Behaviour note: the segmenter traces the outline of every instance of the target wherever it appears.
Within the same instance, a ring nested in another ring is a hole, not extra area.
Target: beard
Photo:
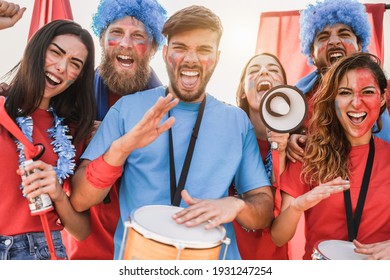
[[[143,59],[135,58],[133,63],[136,63],[137,66],[129,71],[123,70],[117,70],[113,62],[116,58],[116,55],[114,53],[111,57],[107,54],[103,54],[102,61],[99,67],[99,72],[104,82],[108,87],[111,91],[122,96],[144,90],[146,87],[150,76],[149,57],[144,57]]]
[[[177,87],[177,82],[179,82],[180,73],[180,69],[177,73],[177,77],[175,74],[174,70],[167,65],[166,67],[167,69],[168,76],[170,81],[170,85],[175,94],[181,101],[188,102],[194,102],[194,101],[199,99],[205,92],[206,91],[206,87],[214,71],[215,67],[207,72],[202,79],[202,73],[204,73],[199,68],[201,78],[202,80],[198,87],[198,89],[194,92],[187,92],[189,91],[184,92],[180,91],[178,85]]]

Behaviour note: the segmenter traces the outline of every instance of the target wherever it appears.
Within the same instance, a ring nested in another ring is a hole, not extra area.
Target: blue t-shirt
[[[238,192],[241,194],[257,188],[270,185],[260,154],[253,127],[244,111],[238,108],[219,101],[211,95],[207,95],[206,104],[185,187],[192,197],[202,199],[216,199],[228,196],[228,190],[233,178]],[[115,258],[119,257],[124,228],[123,223],[128,220],[134,210],[146,205],[170,205],[169,132],[164,132],[156,140],[147,146],[133,151],[127,159],[124,167],[119,194],[121,216],[118,225],[114,239],[115,247]],[[160,96],[165,96],[165,86],[122,97],[109,111],[82,157],[91,160],[97,158],[107,150],[112,142],[123,135],[141,120],[146,111],[155,103]],[[190,103],[181,102],[169,113],[177,119],[172,129],[176,175],[177,180],[180,175],[193,128],[198,114],[200,103]],[[232,224],[225,224],[227,238],[231,240],[227,254],[226,259],[240,259]],[[182,201],[180,207],[188,206]],[[165,116],[163,121],[169,117]]]

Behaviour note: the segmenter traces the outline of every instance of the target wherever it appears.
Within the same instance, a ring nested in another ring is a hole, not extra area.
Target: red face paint
[[[372,133],[371,130],[379,116],[381,106],[383,102],[379,87],[373,73],[369,69],[361,68],[348,71],[341,81],[339,86],[338,93],[335,100],[335,107],[338,118],[345,132],[348,139],[352,145],[360,145],[368,143]]]

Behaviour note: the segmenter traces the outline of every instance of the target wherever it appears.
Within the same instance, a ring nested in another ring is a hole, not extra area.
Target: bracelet
[[[108,188],[112,186],[121,175],[123,170],[123,166],[113,166],[109,164],[103,159],[103,154],[101,156],[92,161],[87,165],[86,170],[86,177],[89,182],[95,187],[101,189]]]

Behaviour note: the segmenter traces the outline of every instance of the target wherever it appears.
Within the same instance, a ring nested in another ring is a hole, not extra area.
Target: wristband
[[[107,188],[111,187],[122,174],[123,166],[113,166],[105,162],[102,155],[89,163],[86,167],[86,177],[89,182],[95,187],[101,189]]]

